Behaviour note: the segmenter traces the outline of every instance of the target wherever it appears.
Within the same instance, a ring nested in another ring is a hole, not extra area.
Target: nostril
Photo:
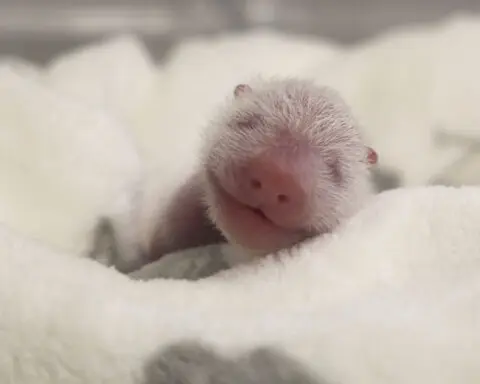
[[[252,187],[252,188],[256,189],[260,189],[262,186],[261,182],[260,181],[256,179],[252,179],[250,183]]]
[[[279,194],[278,196],[277,194],[277,199],[279,203],[287,203],[289,200],[288,196],[284,194]]]

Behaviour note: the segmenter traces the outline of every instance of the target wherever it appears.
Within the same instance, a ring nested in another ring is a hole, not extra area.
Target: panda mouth
[[[219,186],[220,191],[225,197],[229,204],[234,204],[243,209],[250,212],[255,218],[265,225],[270,226],[279,230],[286,230],[288,229],[283,227],[277,224],[268,217],[262,209],[257,207],[253,207],[240,201],[234,196],[224,189],[223,187]]]
[[[209,173],[208,177],[214,189],[215,194],[219,197],[222,202],[220,205],[225,204],[235,206],[243,211],[247,211],[260,222],[273,228],[283,231],[289,230],[277,224],[265,214],[264,210],[258,207],[254,207],[240,200],[226,189],[218,180],[216,176],[212,173]]]
[[[263,220],[270,222],[273,226],[274,224],[265,214],[260,208],[253,208],[246,206],[246,208],[248,208],[256,215]]]
[[[246,248],[268,253],[291,247],[293,245],[301,241],[306,237],[304,231],[281,226],[274,221],[259,207],[253,207],[237,198],[218,182],[217,178],[212,174],[208,174],[208,181],[210,185],[214,204],[217,214],[217,218],[221,217],[222,226],[221,230],[229,241],[240,245]]]

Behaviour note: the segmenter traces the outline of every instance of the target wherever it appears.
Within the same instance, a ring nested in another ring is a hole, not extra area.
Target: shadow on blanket
[[[257,348],[235,359],[228,359],[219,355],[211,348],[193,341],[176,344],[162,350],[147,364],[145,384],[220,384],[224,383],[261,384],[327,384],[327,382],[318,379],[305,367],[296,361],[274,349],[268,348]]]

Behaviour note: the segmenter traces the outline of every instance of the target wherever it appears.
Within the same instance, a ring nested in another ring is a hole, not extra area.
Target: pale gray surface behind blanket
[[[249,30],[261,27],[303,35],[317,36],[345,44],[355,43],[372,37],[393,27],[438,21],[457,12],[480,13],[480,0],[343,0],[339,1],[323,0],[0,0],[0,55],[19,56],[42,65],[65,51],[115,34],[129,32],[140,36],[156,59],[163,60],[177,43],[188,37]]]

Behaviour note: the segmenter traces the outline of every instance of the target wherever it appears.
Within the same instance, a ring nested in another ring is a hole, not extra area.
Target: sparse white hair
[[[297,170],[301,182],[308,182],[311,187],[308,192],[309,216],[304,229],[316,233],[329,232],[357,211],[372,192],[367,159],[368,150],[363,141],[358,123],[354,118],[349,108],[337,92],[330,88],[318,86],[312,81],[290,78],[286,79],[256,79],[248,84],[250,89],[238,97],[231,97],[212,120],[206,132],[206,137],[202,160],[206,171],[213,172],[219,179],[231,177],[228,170],[231,165],[245,162],[257,155],[273,150],[282,153],[282,163],[291,167],[293,161],[300,159],[301,165]],[[205,197],[211,218],[221,230],[222,223],[217,222],[217,212],[219,208],[215,202],[215,193],[207,184]]]

